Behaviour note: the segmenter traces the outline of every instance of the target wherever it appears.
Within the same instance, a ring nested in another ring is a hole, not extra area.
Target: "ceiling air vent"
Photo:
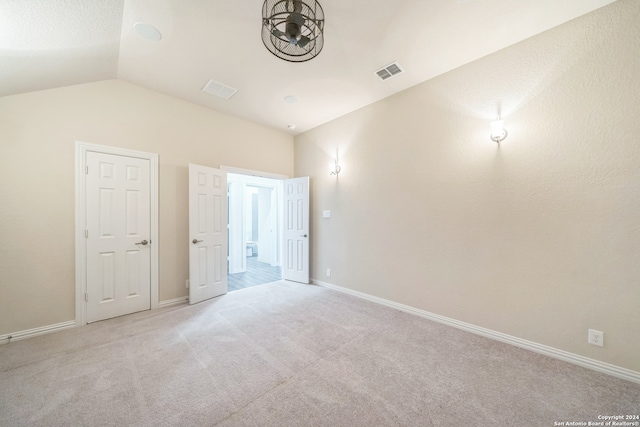
[[[209,80],[202,89],[203,92],[225,99],[229,99],[236,93],[238,89],[232,87],[219,82],[213,80]]]
[[[390,64],[375,72],[375,74],[383,80],[385,80],[405,71],[396,61]]]

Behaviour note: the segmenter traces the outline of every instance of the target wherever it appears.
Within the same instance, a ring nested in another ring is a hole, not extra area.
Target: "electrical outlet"
[[[327,269],[326,272],[326,276],[329,277],[331,276],[331,269]]]
[[[188,289],[190,285],[190,283],[189,279],[186,279],[185,284],[186,288]]]
[[[594,345],[598,346],[603,347],[604,333],[601,331],[594,330],[589,328],[588,333],[588,343]]]

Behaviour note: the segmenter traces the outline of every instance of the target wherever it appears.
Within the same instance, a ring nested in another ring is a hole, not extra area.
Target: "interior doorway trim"
[[[158,222],[158,154],[143,152],[76,141],[75,154],[75,322],[76,326],[82,326],[86,324],[86,306],[84,298],[86,290],[87,265],[86,254],[87,247],[85,235],[86,225],[85,211],[86,195],[86,185],[85,162],[87,151],[132,157],[149,160],[150,169],[150,239],[152,243],[149,247],[151,252],[150,261],[151,310],[158,308],[158,249],[159,245]]]
[[[220,169],[228,173],[261,177],[265,178],[269,178],[279,180],[289,179],[289,176],[258,171],[240,168],[228,166],[221,165]]]
[[[245,177],[237,181],[233,180],[237,186],[241,182],[243,194],[247,182],[251,181],[257,187],[264,187],[272,190],[272,200],[276,197],[274,206],[276,210],[275,228],[276,232],[275,238],[268,241],[274,245],[270,260],[271,266],[281,267],[283,256],[283,237],[282,232],[283,228],[282,217],[282,183],[290,177],[285,175],[221,165],[220,169],[228,174],[239,175]],[[235,274],[239,274],[247,271],[246,240],[243,236],[244,215],[241,211],[238,218],[238,204],[229,205],[229,217],[228,221],[229,235],[227,251],[228,259],[228,270],[230,279]],[[237,202],[238,188],[230,188],[228,195],[230,203],[234,195]],[[273,184],[258,181],[263,178],[269,180],[273,180]],[[238,226],[238,219],[241,225]],[[227,182],[232,183],[231,179]]]

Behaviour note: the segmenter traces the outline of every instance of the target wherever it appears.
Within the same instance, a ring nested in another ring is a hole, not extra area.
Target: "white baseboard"
[[[629,381],[640,384],[640,372],[638,372],[565,351],[495,331],[412,307],[364,293],[314,279],[312,279],[312,283],[380,304],[413,314],[482,336],[515,346],[548,356]]]
[[[181,297],[168,300],[160,301],[158,304],[158,308],[160,308],[174,305],[181,304],[188,302],[188,296],[183,296],[185,297]]]
[[[75,320],[34,328],[2,335],[0,335],[0,345],[14,341],[21,340],[66,329],[78,326]],[[180,304],[188,302],[188,297],[182,297],[159,302],[158,307],[159,308]]]
[[[53,332],[56,332],[65,329],[76,327],[76,320],[71,320],[73,321],[68,321],[59,323],[26,330],[16,332],[2,335],[0,335],[0,344],[6,344],[10,342],[24,339]]]

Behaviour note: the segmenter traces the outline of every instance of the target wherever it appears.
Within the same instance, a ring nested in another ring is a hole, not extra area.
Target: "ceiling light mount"
[[[314,58],[320,53],[323,47],[324,13],[320,4],[315,0],[265,0],[262,9],[262,39],[266,48],[277,57],[290,62],[304,62]]]

